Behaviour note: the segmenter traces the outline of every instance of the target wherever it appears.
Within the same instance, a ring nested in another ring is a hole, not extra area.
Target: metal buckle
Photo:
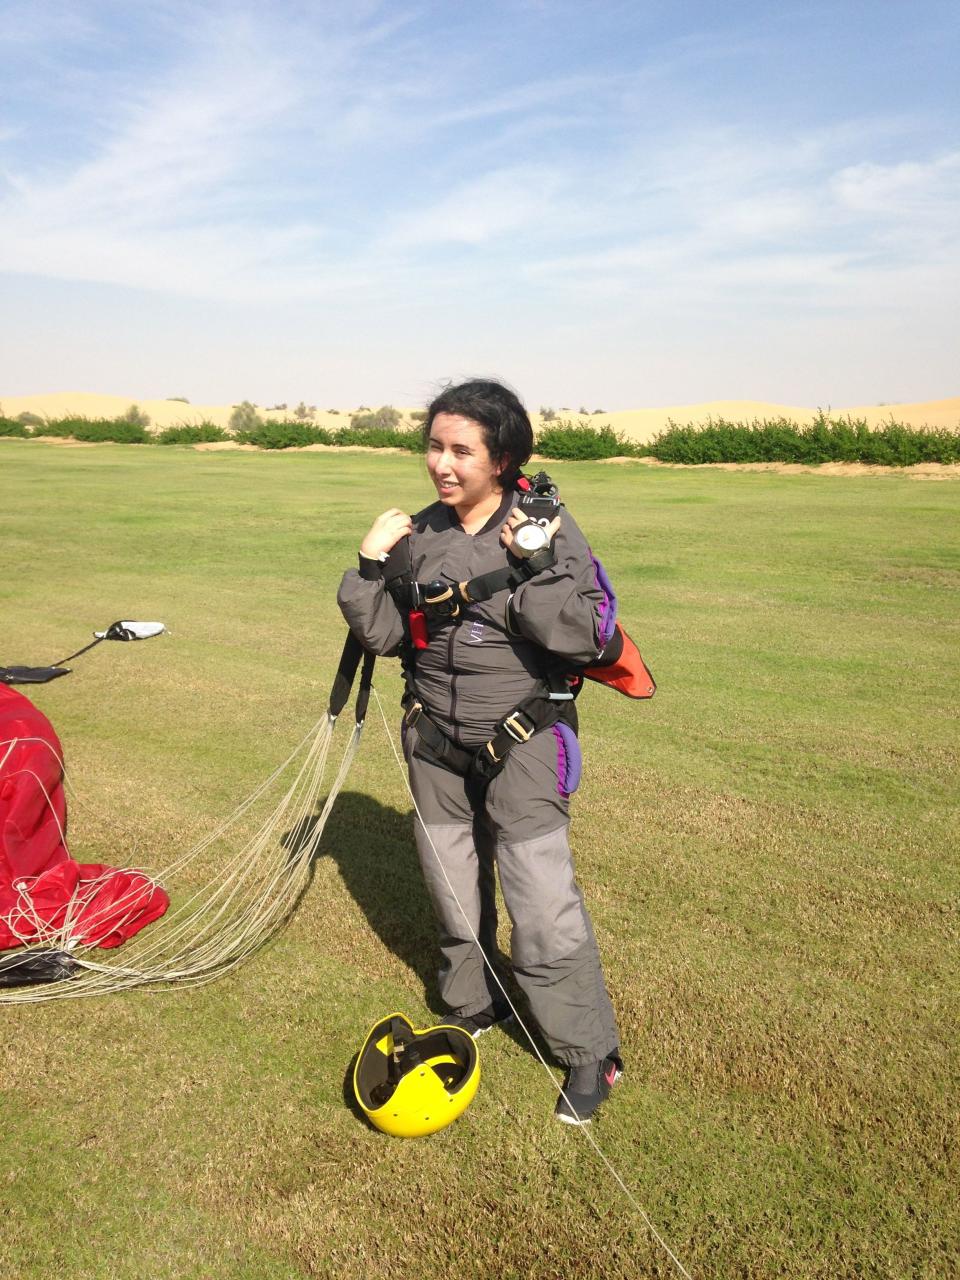
[[[407,710],[404,715],[403,720],[404,724],[408,727],[414,727],[423,713],[423,706],[419,701],[415,701]]]
[[[531,721],[531,727],[528,731],[518,718],[522,714],[518,709],[509,715],[503,722],[503,727],[508,734],[518,743],[527,741],[531,737],[534,730],[533,722]]]

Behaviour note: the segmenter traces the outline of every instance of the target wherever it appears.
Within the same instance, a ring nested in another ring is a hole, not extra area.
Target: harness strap
[[[359,640],[352,631],[348,630],[328,704],[328,715],[334,720],[339,716],[350,694],[361,658],[363,663],[356,705],[355,717],[358,725],[363,723],[366,713],[376,656],[373,652],[365,650]]]
[[[568,713],[571,704],[556,700],[541,692],[533,693],[501,720],[489,740],[476,749],[462,748],[442,731],[428,715],[410,686],[402,701],[405,711],[403,724],[416,729],[428,759],[463,777],[473,777],[486,784],[501,772],[511,749],[517,744],[528,741],[536,732],[552,726]]]
[[[427,584],[409,583],[407,608],[422,609],[434,618],[453,619],[457,617],[462,606],[486,601],[501,590],[515,590],[522,584],[556,563],[556,556],[552,546],[547,546],[518,563],[485,573],[463,582],[453,583],[439,579]]]
[[[409,727],[416,727],[417,733],[421,741],[426,746],[430,759],[462,777],[470,773],[474,757],[473,753],[457,745],[449,736],[445,734],[425,712],[422,705],[412,692],[408,692],[401,701],[404,711],[403,723]]]

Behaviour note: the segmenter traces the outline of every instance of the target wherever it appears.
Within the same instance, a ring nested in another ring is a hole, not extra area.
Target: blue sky
[[[419,404],[442,379],[478,373],[507,378],[530,403],[614,409],[743,397],[804,405],[890,402],[960,395],[960,87],[960,8],[954,3],[600,3],[506,0],[475,4],[104,2],[33,0],[0,4],[0,289],[0,395],[75,389],[209,401]]]

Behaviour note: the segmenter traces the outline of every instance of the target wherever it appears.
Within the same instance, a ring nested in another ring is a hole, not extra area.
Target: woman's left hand
[[[511,550],[513,544],[515,531],[520,525],[527,523],[528,519],[519,508],[514,508],[508,518],[501,531],[500,540],[507,550]],[[561,518],[558,514],[546,527],[546,531],[548,538],[548,545],[553,539],[561,526]]]

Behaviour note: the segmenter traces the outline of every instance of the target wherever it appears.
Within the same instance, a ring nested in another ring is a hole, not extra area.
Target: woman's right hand
[[[400,539],[412,533],[412,521],[410,516],[396,508],[391,508],[376,518],[360,545],[360,554],[371,559],[378,559],[382,555],[388,554]]]

